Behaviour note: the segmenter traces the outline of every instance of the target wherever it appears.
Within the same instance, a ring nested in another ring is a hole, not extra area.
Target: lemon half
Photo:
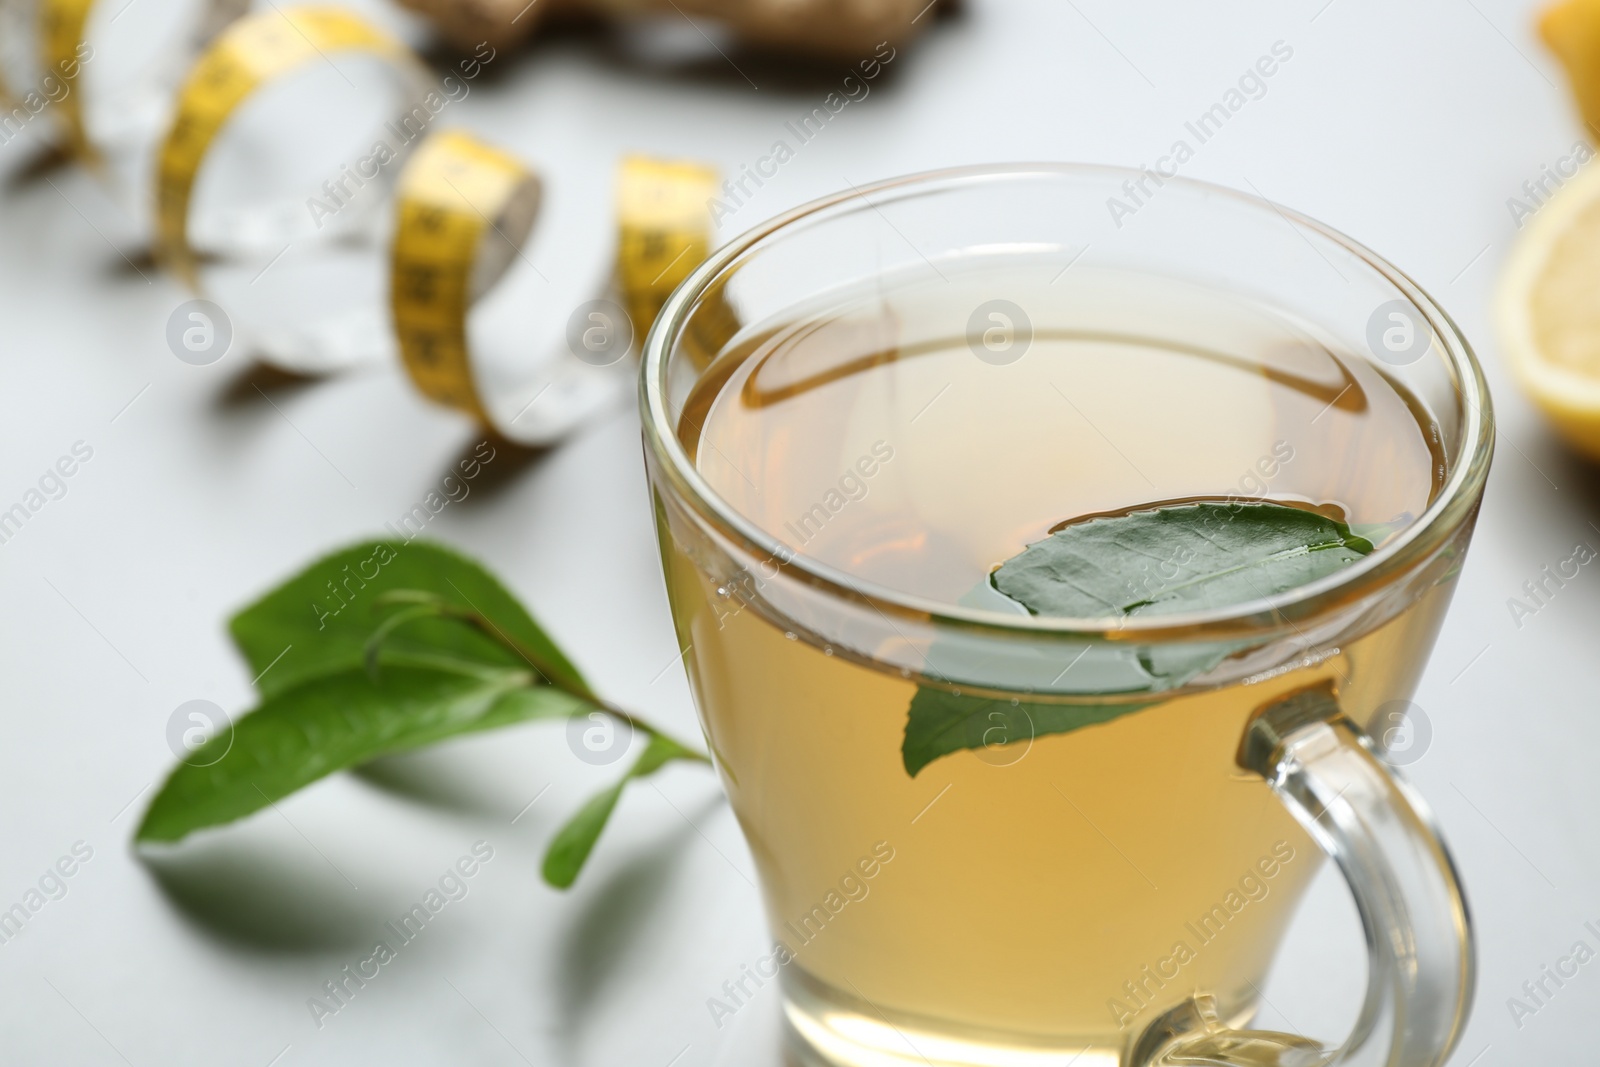
[[[1600,0],[1564,0],[1547,8],[1540,18],[1539,31],[1546,44],[1561,62],[1565,69],[1585,124],[1592,138],[1600,135]]]
[[[1559,189],[1532,218],[1515,244],[1500,283],[1496,313],[1501,346],[1518,381],[1573,448],[1600,460],[1600,164],[1595,164]]]

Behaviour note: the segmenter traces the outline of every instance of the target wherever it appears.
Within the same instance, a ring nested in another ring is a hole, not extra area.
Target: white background
[[[773,1063],[772,988],[719,1032],[704,1001],[765,948],[750,859],[711,776],[685,766],[631,790],[576,888],[557,894],[537,877],[543,845],[562,819],[614,772],[580,765],[555,726],[504,730],[333,779],[159,862],[137,859],[128,841],[154,783],[170,766],[166,720],[187,699],[248,708],[251,681],[222,630],[225,617],[316,554],[378,531],[421,499],[479,438],[465,422],[420,400],[394,368],[257,394],[243,352],[205,368],[180,363],[164,343],[166,318],[188,294],[150,267],[130,271],[116,248],[126,224],[83,170],[19,178],[20,142],[6,147],[0,206],[0,506],[10,506],[78,439],[95,455],[0,554],[0,909],[81,839],[95,855],[0,955],[0,1062],[151,1065],[407,1063],[699,1065]],[[1411,776],[1432,802],[1460,863],[1482,941],[1476,1010],[1455,1062],[1489,1067],[1565,1059],[1585,1050],[1600,1003],[1600,962],[1591,963],[1518,1028],[1505,1001],[1573,945],[1600,916],[1600,720],[1600,577],[1588,570],[1518,630],[1506,600],[1580,541],[1600,548],[1600,477],[1560,447],[1510,381],[1491,331],[1489,295],[1516,230],[1506,202],[1580,136],[1561,73],[1533,36],[1531,6],[1500,0],[1301,0],[1206,5],[1098,0],[973,0],[961,16],[940,21],[728,223],[723,235],[848,184],[949,164],[1026,159],[1151,163],[1276,40],[1295,55],[1184,171],[1266,195],[1327,221],[1396,261],[1442,301],[1476,346],[1494,390],[1502,436],[1481,522],[1453,609],[1418,695],[1434,736]],[[554,335],[609,262],[612,168],[628,150],[701,158],[733,170],[765,153],[784,121],[816,107],[844,70],[801,71],[735,51],[726,62],[685,22],[667,22],[648,35],[563,37],[502,60],[451,118],[515,150],[545,173],[547,203],[528,255],[550,282],[528,329]],[[519,463],[504,452],[465,502],[447,508],[431,531],[488,562],[525,598],[603,692],[694,735],[653,546],[634,413],[620,409],[554,453]],[[1305,906],[1269,991],[1268,1024],[1338,1033],[1363,977],[1351,906],[1326,877]],[[305,1003],[480,838],[495,856],[415,943],[319,1031]],[[1026,922],[999,900],[984,922]]]

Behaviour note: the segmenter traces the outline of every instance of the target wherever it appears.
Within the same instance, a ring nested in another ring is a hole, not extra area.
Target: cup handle
[[[1373,753],[1371,739],[1341,712],[1330,686],[1296,692],[1263,709],[1246,730],[1238,755],[1238,765],[1263,777],[1295,818],[1340,868],[1348,882],[1364,926],[1368,950],[1368,991],[1354,1030],[1337,1048],[1292,1034],[1228,1029],[1220,1020],[1214,997],[1199,994],[1156,1019],[1134,1042],[1128,1062],[1139,1067],[1185,1067],[1201,1065],[1271,1067],[1436,1067],[1446,1061],[1464,1026],[1475,981],[1474,937],[1465,898],[1452,860],[1422,799]]]

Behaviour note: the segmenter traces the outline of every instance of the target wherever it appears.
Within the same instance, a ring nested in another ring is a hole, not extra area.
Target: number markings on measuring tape
[[[234,111],[262,84],[334,52],[357,50],[375,53],[402,67],[416,67],[418,63],[405,46],[352,13],[333,8],[296,7],[272,10],[239,20],[222,33],[190,71],[179,93],[172,124],[159,151],[157,170],[157,240],[163,258],[182,279],[193,287],[197,281],[197,258],[188,241],[188,215],[192,189],[211,144]]]
[[[623,160],[616,193],[620,226],[617,277],[637,336],[643,338],[669,295],[710,253],[712,239],[710,213],[706,205],[717,193],[717,170],[694,162],[661,160],[631,155]]]
[[[501,240],[519,247],[531,223],[538,194],[538,179],[522,162],[459,131],[440,131],[422,144],[401,173],[391,268],[391,306],[402,361],[415,384],[428,397],[492,425],[474,378],[466,330],[467,311],[478,290],[488,289],[505,265],[474,278],[486,240]]]
[[[413,381],[426,396],[493,426],[473,369],[465,319],[473,299],[499,275],[492,270],[484,277],[485,244],[497,238],[519,244],[525,227],[500,222],[507,217],[526,218],[514,207],[533,175],[516,160],[459,132],[439,133],[424,144],[402,172],[391,278],[391,303],[402,359]],[[592,359],[585,326],[593,329],[593,316],[578,314],[569,324],[569,347],[580,360],[598,367],[618,362],[617,337],[635,338],[648,327],[669,293],[706,257],[712,241],[706,199],[715,189],[716,171],[703,165],[633,156],[624,160],[618,182],[619,236],[617,279],[633,327],[611,336],[618,324],[604,321],[607,339]],[[610,307],[607,301],[590,301],[578,311]]]

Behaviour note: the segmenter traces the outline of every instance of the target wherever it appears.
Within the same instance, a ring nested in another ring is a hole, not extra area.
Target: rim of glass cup
[[[1153,640],[1231,635],[1317,614],[1377,592],[1431,556],[1473,514],[1485,485],[1494,442],[1491,400],[1486,381],[1468,342],[1448,314],[1409,276],[1365,246],[1330,226],[1266,199],[1209,182],[1179,177],[1167,181],[1278,215],[1284,222],[1333,242],[1365,263],[1426,316],[1443,352],[1463,409],[1454,469],[1426,511],[1391,542],[1352,566],[1282,594],[1204,611],[1109,619],[1017,615],[950,604],[906,593],[860,579],[798,552],[735,510],[701,477],[681,443],[665,399],[668,355],[699,298],[733,264],[799,222],[832,212],[859,199],[876,210],[871,194],[924,193],[967,185],[1083,175],[1138,179],[1139,170],[1101,164],[1033,163],[958,167],[921,172],[876,182],[809,202],[755,226],[716,250],[668,298],[647,336],[641,359],[641,409],[645,439],[680,498],[746,553],[778,561],[785,577],[801,580],[842,599],[867,604],[884,613],[983,631],[1126,639],[1133,634]]]

